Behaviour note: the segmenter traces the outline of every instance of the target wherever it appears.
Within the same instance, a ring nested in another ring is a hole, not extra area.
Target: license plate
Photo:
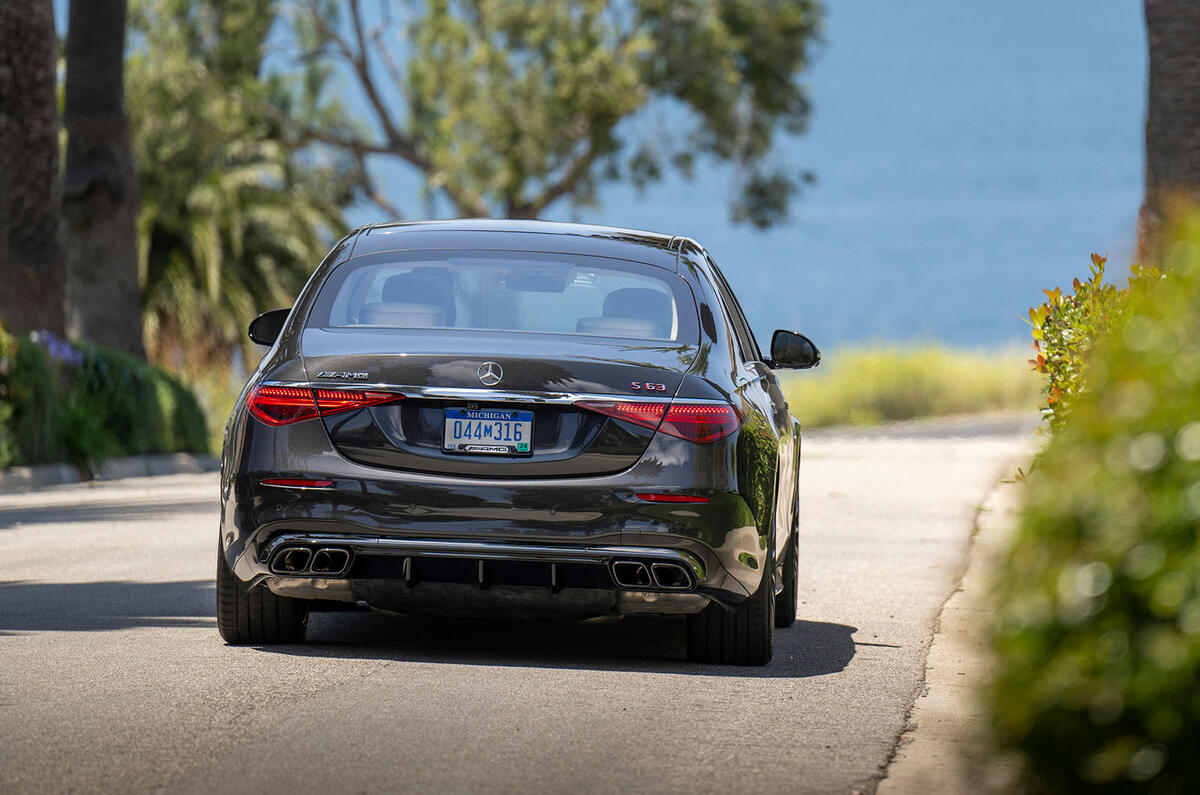
[[[532,435],[533,413],[529,411],[498,409],[480,409],[446,408],[444,414],[443,449],[451,453],[527,455],[532,453]]]

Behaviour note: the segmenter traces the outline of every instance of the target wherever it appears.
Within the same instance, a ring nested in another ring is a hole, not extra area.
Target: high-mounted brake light
[[[273,426],[280,426],[357,409],[399,401],[404,396],[392,393],[357,390],[313,389],[305,387],[258,386],[251,394],[248,400],[248,409],[260,421]]]
[[[715,442],[735,432],[740,426],[740,415],[731,405],[716,403],[615,402],[581,402],[581,407],[621,420],[663,432],[695,443],[706,444]]]

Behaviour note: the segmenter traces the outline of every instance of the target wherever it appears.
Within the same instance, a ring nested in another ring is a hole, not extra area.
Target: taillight
[[[311,389],[296,387],[260,386],[254,389],[248,400],[248,409],[259,420],[273,426],[278,426],[315,418],[319,415]]]
[[[579,406],[618,419],[663,432],[695,443],[706,444],[715,442],[735,432],[740,427],[740,416],[731,405],[717,403],[711,404],[651,402],[582,402]]]
[[[683,404],[675,403],[669,407],[659,430],[690,441],[702,444],[712,443],[733,434],[740,427],[740,418],[736,410],[730,405],[718,404]]]
[[[399,401],[404,396],[391,393],[354,390],[312,389],[305,387],[259,386],[254,389],[248,400],[248,409],[259,420],[273,426],[284,425],[376,405]]]
[[[667,404],[660,402],[580,402],[579,406],[604,415],[652,429],[657,429],[662,421]]]

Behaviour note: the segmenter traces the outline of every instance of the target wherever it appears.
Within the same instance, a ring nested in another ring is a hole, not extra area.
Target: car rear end
[[[389,252],[350,259],[325,275],[303,317],[295,311],[281,344],[250,383],[229,426],[224,462],[223,557],[238,579],[285,597],[357,601],[388,609],[453,614],[594,616],[609,613],[696,613],[712,602],[735,606],[757,590],[767,564],[760,528],[738,488],[737,452],[743,414],[719,387],[688,373],[701,353],[695,302],[687,281],[670,267],[593,256],[530,252],[461,250]]]

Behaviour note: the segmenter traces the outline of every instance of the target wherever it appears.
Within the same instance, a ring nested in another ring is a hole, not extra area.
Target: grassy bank
[[[817,370],[784,374],[781,381],[792,411],[806,427],[841,425],[868,425],[907,419],[1002,410],[1036,410],[1043,379],[1031,370],[1026,353],[1018,349],[984,352],[955,350],[933,345],[916,347],[883,345],[844,349],[827,354]]]

